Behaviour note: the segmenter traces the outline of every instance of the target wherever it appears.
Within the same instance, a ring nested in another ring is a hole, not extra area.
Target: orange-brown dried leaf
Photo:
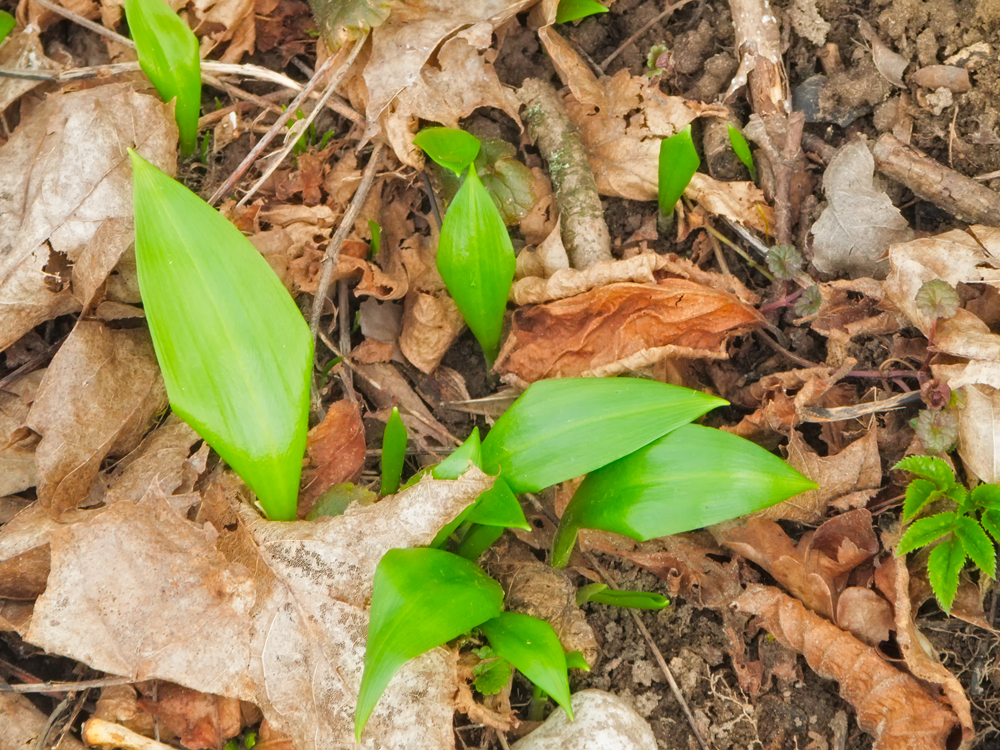
[[[189,750],[201,750],[220,747],[224,741],[239,734],[243,724],[239,700],[200,692],[169,682],[157,682],[154,700],[153,686],[149,684],[140,684],[143,697],[138,700],[139,706],[158,719],[172,732],[177,735],[181,744]]]
[[[772,587],[753,584],[735,602],[738,610],[758,616],[758,622],[781,643],[804,655],[810,667],[822,677],[839,682],[841,695],[854,706],[858,725],[875,738],[874,750],[945,750],[949,739],[959,725],[958,717],[949,707],[927,693],[916,679],[888,664],[876,651],[822,617],[807,610],[801,603]]]
[[[357,482],[364,464],[366,446],[363,423],[357,404],[345,399],[332,403],[323,422],[309,430],[306,449],[311,463],[304,473],[305,489],[301,492],[299,502],[299,515],[304,516],[322,493],[335,484],[347,482]]]
[[[757,311],[727,293],[682,279],[665,279],[654,285],[623,283],[600,287],[564,300],[515,311],[512,331],[497,360],[496,371],[527,384],[544,378],[611,375],[651,364],[667,357],[721,359],[726,357],[725,344],[733,336],[763,324],[763,319]]]

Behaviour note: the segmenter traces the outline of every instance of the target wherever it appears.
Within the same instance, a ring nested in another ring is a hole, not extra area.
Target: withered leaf
[[[300,517],[305,515],[319,496],[334,484],[357,481],[363,467],[366,449],[364,427],[357,404],[345,399],[332,403],[323,422],[309,430],[306,449],[312,464],[304,473],[303,480],[305,487],[300,495],[299,504]]]

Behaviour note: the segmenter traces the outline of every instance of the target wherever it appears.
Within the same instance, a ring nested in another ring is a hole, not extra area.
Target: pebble
[[[626,702],[614,695],[603,691],[590,689],[575,693],[571,699],[575,720],[571,722],[562,708],[556,708],[543,725],[513,745],[511,750],[657,750],[657,743],[650,725]]]

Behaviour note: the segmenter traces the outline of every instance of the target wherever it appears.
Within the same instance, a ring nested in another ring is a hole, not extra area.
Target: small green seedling
[[[376,258],[379,252],[381,244],[381,227],[375,220],[369,220],[368,222],[371,235],[371,239],[369,244],[370,252],[370,258],[372,259]]]
[[[740,160],[747,168],[753,182],[757,182],[757,174],[749,145],[745,138],[739,129],[729,123],[728,128],[729,139],[735,153]]]
[[[382,473],[380,494],[384,496],[393,494],[399,489],[405,457],[408,437],[406,428],[402,421],[397,407],[393,407],[384,431],[381,458],[381,465]]]
[[[651,592],[642,592],[610,589],[606,584],[594,583],[582,587],[578,590],[576,598],[578,607],[590,602],[625,608],[652,610],[660,610],[669,605],[669,600],[664,596]]]
[[[668,219],[672,219],[676,205],[700,165],[700,160],[693,142],[690,124],[671,137],[661,141],[658,166],[658,196],[660,215]]]
[[[140,66],[165,102],[175,100],[175,117],[179,132],[181,151],[185,156],[194,153],[197,146],[197,128],[200,109],[201,83],[199,45],[194,33],[163,0],[125,0],[124,6],[132,37],[136,44]]]
[[[0,44],[16,26],[16,20],[14,16],[4,11],[0,11]]]
[[[467,170],[467,176],[452,201],[443,220],[437,252],[437,268],[460,312],[482,347],[488,365],[492,366],[498,354],[504,314],[513,279],[516,262],[512,244],[501,215],[474,169],[470,169],[480,149],[480,141],[464,131],[445,128],[429,128],[419,132],[414,141],[433,161],[458,175]]]
[[[510,679],[513,667],[509,662],[501,657],[489,645],[477,649],[473,649],[473,653],[482,660],[473,669],[474,685],[475,689],[484,695],[494,695],[500,692],[507,684]]]
[[[910,521],[932,502],[945,501],[954,505],[954,510],[941,512],[911,522],[900,541],[896,553],[902,555],[921,547],[925,547],[944,537],[931,551],[927,562],[929,583],[943,610],[949,613],[958,588],[959,577],[967,558],[981,571],[993,579],[996,573],[996,552],[993,539],[1000,543],[1000,486],[993,484],[980,484],[970,493],[957,481],[951,468],[943,459],[927,456],[909,456],[895,465],[894,470],[905,470],[917,476],[907,487],[903,508],[903,521]]]
[[[596,14],[607,13],[609,9],[595,0],[560,0],[557,10],[556,17],[556,23],[565,23],[585,18]]]
[[[306,439],[313,346],[309,330],[298,308],[267,262],[238,229],[196,195],[130,150],[134,180],[135,248],[139,286],[156,353],[173,410],[190,424],[251,487],[269,519],[294,521]]]

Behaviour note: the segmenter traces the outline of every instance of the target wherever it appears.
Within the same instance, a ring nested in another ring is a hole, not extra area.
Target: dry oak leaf
[[[874,750],[946,750],[954,732],[961,732],[958,719],[949,707],[927,693],[916,679],[888,664],[876,651],[819,615],[813,614],[799,602],[772,587],[752,584],[735,601],[737,610],[758,616],[756,620],[782,644],[804,655],[808,663],[822,678],[839,681],[842,696],[854,706],[859,727],[875,737]]]
[[[299,750],[354,746],[353,715],[362,672],[372,580],[377,563],[388,549],[429,544],[440,529],[490,486],[492,479],[474,469],[455,482],[426,480],[373,506],[349,508],[345,515],[309,522],[269,522],[243,507],[236,530],[224,532],[229,542],[224,546],[210,523],[201,528],[173,509],[163,496],[153,491],[138,503],[119,502],[89,521],[61,527],[52,534],[52,570],[47,591],[37,602],[27,640],[53,653],[60,653],[104,671],[138,680],[163,679],[203,692],[257,703],[271,725],[290,736]],[[436,750],[453,747],[454,664],[451,653],[438,648],[405,665],[389,685],[365,730],[366,746],[397,750]]]
[[[621,283],[600,287],[567,299],[516,310],[512,330],[497,360],[496,371],[524,384],[551,377],[606,376],[645,366],[670,357],[722,359],[726,357],[725,344],[731,337],[763,324],[763,319],[757,311],[741,302],[733,295],[685,280],[670,278],[655,284]]]
[[[191,448],[202,439],[190,426],[174,414],[170,414],[164,423],[145,436],[140,444],[119,462],[105,480],[109,487],[104,498],[105,505],[122,500],[139,501],[155,483],[166,495],[190,492],[199,473],[195,464],[197,460],[191,454]],[[207,451],[207,444],[203,444],[201,452]]]
[[[346,482],[357,482],[364,464],[366,447],[363,421],[357,404],[343,399],[332,403],[322,423],[309,430],[306,449],[311,465],[304,471],[303,480],[304,488],[299,497],[299,516],[304,517],[323,493],[333,485]]]
[[[66,520],[72,516],[79,503],[88,497],[105,456],[123,456],[138,446],[152,419],[167,407],[167,396],[148,331],[144,329],[113,330],[96,321],[80,321],[52,360],[28,417],[28,426],[43,437],[36,450],[39,502],[55,519]]]

